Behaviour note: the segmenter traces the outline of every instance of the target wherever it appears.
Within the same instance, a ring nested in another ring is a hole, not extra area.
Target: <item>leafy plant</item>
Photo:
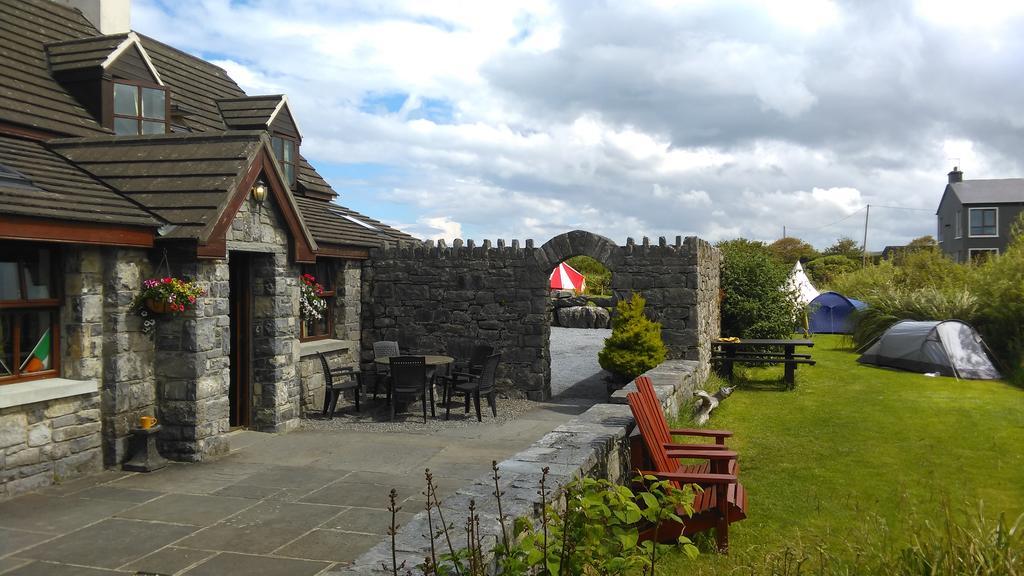
[[[1008,378],[1024,386],[1024,214],[1015,225],[1015,237],[1005,252],[974,268],[974,290],[978,298],[977,327],[1002,364]]]
[[[658,544],[649,540],[640,542],[640,528],[657,527],[667,521],[682,522],[679,513],[692,514],[692,493],[690,489],[678,489],[670,481],[660,481],[653,477],[635,478],[644,489],[638,492],[605,480],[582,478],[572,481],[563,488],[560,497],[553,498],[548,486],[548,468],[543,468],[539,489],[543,510],[539,520],[522,517],[511,522],[503,515],[497,463],[492,462],[501,534],[501,541],[489,551],[484,550],[475,500],[471,500],[464,529],[467,539],[467,547],[456,550],[452,548],[448,525],[444,523],[431,476],[428,469],[428,523],[433,529],[433,514],[438,513],[441,530],[431,533],[431,555],[421,567],[426,575],[447,576],[451,575],[480,576],[487,574],[552,576],[556,575],[637,576],[653,575],[659,558],[670,550],[678,550],[691,559],[698,555],[697,548],[683,536],[673,545]],[[437,554],[433,541],[443,538],[448,545],[449,553]],[[493,558],[495,571],[491,572],[489,558]]]
[[[862,259],[863,255],[863,250],[861,245],[851,238],[847,237],[841,237],[832,245],[822,251],[822,255],[827,256],[837,255],[846,257],[856,261]]]
[[[586,280],[586,287],[584,294],[599,296],[611,295],[611,272],[600,261],[585,255],[571,257],[566,261],[570,266],[585,276]]]
[[[635,292],[630,300],[620,300],[617,305],[617,312],[612,321],[612,335],[605,340],[605,345],[598,356],[600,366],[616,375],[619,379],[630,380],[663,362],[667,354],[667,350],[661,338],[661,324],[650,320],[644,315],[645,299]]]
[[[204,290],[196,281],[188,281],[173,277],[147,279],[143,281],[143,289],[134,299],[131,306],[138,311],[145,305],[157,312],[167,311],[179,313],[185,311],[194,304],[197,298],[205,294]]]
[[[797,309],[794,294],[784,291],[783,287],[789,275],[789,267],[774,257],[764,244],[743,239],[718,242],[722,255],[720,282],[722,292],[721,311],[721,332],[723,336],[747,338],[786,338],[793,332]]]
[[[786,237],[777,240],[768,246],[768,250],[778,259],[786,264],[791,265],[797,261],[806,262],[813,260],[819,257],[819,252],[810,244],[798,238],[792,237]]]
[[[966,288],[955,291],[944,291],[934,288],[925,288],[912,291],[896,289],[886,293],[873,292],[863,297],[868,305],[866,309],[856,311],[852,319],[854,328],[852,335],[854,343],[858,346],[866,345],[879,336],[893,324],[901,320],[933,320],[960,319],[970,322],[977,317],[979,300]]]
[[[835,278],[853,271],[861,267],[861,262],[842,255],[826,255],[810,261],[806,263],[805,269],[810,278],[816,283],[820,285],[826,285],[832,282]]]

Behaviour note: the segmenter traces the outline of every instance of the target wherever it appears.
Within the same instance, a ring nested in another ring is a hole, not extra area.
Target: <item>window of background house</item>
[[[163,88],[115,82],[114,86],[114,132],[119,135],[162,134],[167,132],[167,111],[166,92]]]
[[[981,249],[969,249],[969,259],[971,263],[982,263],[990,257],[998,254],[998,248],[983,248]]]
[[[284,171],[284,175],[290,187],[295,185],[295,180],[297,156],[297,142],[294,140],[277,136],[272,136],[272,146],[275,154]]]
[[[59,298],[56,282],[60,276],[57,272],[58,255],[55,249],[22,244],[4,244],[0,254],[0,384],[46,376],[55,376],[58,370]]]
[[[969,208],[970,224],[970,236],[997,236],[997,216],[998,212],[997,208]]]
[[[962,211],[957,210],[955,214],[954,233],[954,238],[957,239],[962,237]]]
[[[313,340],[324,339],[333,337],[335,306],[334,266],[332,261],[321,261],[314,264],[302,265],[302,273],[314,276],[324,289],[324,297],[328,306],[320,320],[302,320],[301,340]]]

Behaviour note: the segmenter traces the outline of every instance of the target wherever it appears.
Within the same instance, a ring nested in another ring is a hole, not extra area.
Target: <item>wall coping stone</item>
[[[350,350],[359,346],[358,342],[351,340],[326,339],[306,342],[301,342],[298,344],[300,357],[305,357],[317,354],[342,350]]]
[[[614,393],[609,403],[596,404],[578,416],[560,425],[526,449],[499,463],[500,486],[504,513],[511,518],[528,516],[536,518],[540,510],[539,483],[542,467],[549,467],[548,481],[553,493],[570,480],[583,475],[606,478],[618,482],[629,477],[629,437],[636,425],[625,400],[625,393],[636,390],[634,383]],[[475,499],[485,548],[498,541],[500,535],[492,475],[486,474],[466,484],[440,503],[447,521],[456,523],[456,532],[465,518],[470,499]],[[651,379],[664,410],[671,414],[692,396],[701,374],[699,361],[669,360],[644,374]],[[429,553],[429,542],[424,535],[430,533],[425,510],[420,512],[401,527],[396,536],[397,560],[414,574],[421,574],[415,568]],[[361,574],[392,574],[381,565],[391,566],[391,540],[387,537],[347,566],[328,572],[330,576],[353,576]]]
[[[61,378],[48,378],[50,379],[33,380],[0,386],[0,409],[80,395],[97,393],[99,389],[98,380],[73,380]]]

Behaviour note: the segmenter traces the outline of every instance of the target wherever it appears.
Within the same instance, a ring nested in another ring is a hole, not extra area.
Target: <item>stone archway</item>
[[[550,398],[550,339],[548,278],[555,265],[573,256],[587,255],[603,263],[612,273],[612,291],[621,298],[637,290],[647,299],[649,314],[662,324],[662,335],[672,359],[682,358],[700,361],[699,372],[706,372],[711,340],[718,335],[718,251],[699,238],[677,238],[671,244],[661,237],[655,245],[645,239],[638,245],[631,238],[621,247],[606,237],[576,229],[556,236],[538,248],[528,239],[522,247],[518,241],[475,244],[472,240],[418,244],[373,251],[362,267],[362,361],[368,369],[372,362],[372,343],[376,340],[398,340],[401,349],[424,353],[443,353],[467,349],[477,342],[487,342],[503,353],[498,383],[507,391],[539,400]]]

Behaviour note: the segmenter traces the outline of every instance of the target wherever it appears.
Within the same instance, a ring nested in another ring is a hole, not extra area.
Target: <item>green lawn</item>
[[[741,479],[749,494],[748,519],[732,526],[730,557],[704,554],[695,562],[674,558],[664,565],[665,573],[725,573],[765,555],[795,545],[812,550],[820,544],[832,553],[846,553],[857,542],[870,541],[881,525],[889,527],[888,543],[900,544],[908,538],[906,523],[939,518],[945,502],[962,511],[977,510],[980,501],[990,519],[1005,511],[1011,521],[1024,511],[1024,390],[999,381],[962,381],[859,365],[841,336],[816,336],[812,354],[818,365],[798,368],[795,391],[785,391],[781,385],[781,368],[746,369],[740,387],[712,416],[709,427],[730,429],[736,434],[728,443],[740,453]]]

